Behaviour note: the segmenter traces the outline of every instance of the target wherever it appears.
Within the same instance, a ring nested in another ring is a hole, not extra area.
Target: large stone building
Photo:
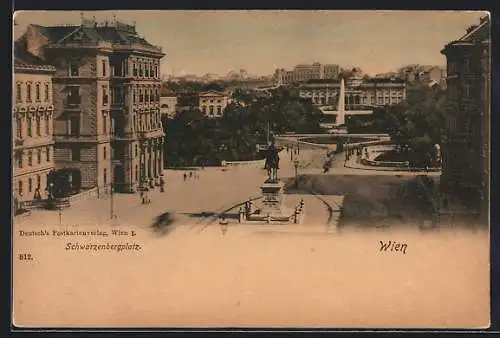
[[[199,102],[199,109],[204,113],[206,117],[213,118],[222,117],[224,111],[228,104],[228,94],[224,92],[214,91],[205,91],[207,92],[202,92],[198,94]]]
[[[441,188],[447,199],[457,199],[486,217],[489,211],[490,155],[490,98],[491,93],[490,50],[491,46],[490,19],[486,16],[480,20],[480,24],[470,27],[462,37],[446,45],[442,52],[446,56],[448,75],[446,80],[449,106],[443,136],[441,148],[442,165]]]
[[[163,145],[164,139],[159,108],[161,82],[160,75],[160,59],[165,55],[159,47],[153,45],[138,35],[134,26],[118,22],[99,24],[93,20],[82,19],[82,25],[45,27],[31,24],[20,39],[25,45],[27,51],[45,60],[56,67],[53,83],[54,89],[54,103],[56,114],[54,124],[55,158],[56,168],[77,168],[81,172],[81,188],[99,187],[107,190],[113,182],[116,190],[132,192],[142,183],[149,183],[152,187],[158,181],[163,168]]]
[[[21,43],[17,42],[14,45],[14,64],[12,125],[13,177],[13,190],[14,198],[21,202],[46,197],[47,189],[48,174],[54,167],[54,143],[52,135],[53,129],[54,108],[52,94],[52,78],[56,70],[53,66],[47,64],[41,59],[27,52]]]
[[[372,107],[390,105],[401,103],[406,99],[406,85],[404,80],[396,78],[362,78],[356,73],[354,78],[348,78],[345,82],[345,101],[346,109],[358,109],[363,106],[368,106]],[[310,81],[299,86],[299,92],[301,97],[311,99],[313,104],[322,106],[329,105],[335,105],[338,101],[338,97],[340,90],[340,81],[334,80],[317,80],[315,81]]]
[[[281,85],[290,85],[294,83],[301,83],[306,82],[311,80],[328,79],[337,79],[341,71],[340,66],[335,64],[323,64],[316,62],[312,64],[300,64],[295,66],[293,70],[286,70],[282,68],[276,70],[274,74],[274,80],[276,84]]]

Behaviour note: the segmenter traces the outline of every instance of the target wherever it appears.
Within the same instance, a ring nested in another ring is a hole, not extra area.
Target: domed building
[[[361,85],[363,81],[363,78],[364,74],[360,68],[359,67],[355,67],[350,71],[345,80],[346,82],[346,86],[351,87],[357,87]]]

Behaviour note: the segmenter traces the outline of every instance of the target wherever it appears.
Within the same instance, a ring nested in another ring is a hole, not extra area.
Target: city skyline
[[[14,39],[20,38],[29,24],[48,25],[80,25],[82,15],[88,19],[95,17],[98,22],[115,19],[128,23],[135,23],[139,34],[155,45],[161,46],[166,55],[161,64],[161,74],[165,76],[173,75],[178,76],[193,74],[200,76],[209,73],[221,75],[244,68],[250,74],[263,76],[272,74],[276,68],[290,69],[299,64],[318,62],[326,64],[333,63],[347,68],[357,66],[370,75],[394,71],[401,66],[408,64],[445,65],[445,61],[440,52],[444,44],[462,36],[465,28],[476,23],[486,12],[470,11],[322,11],[204,11],[23,11],[15,13]]]

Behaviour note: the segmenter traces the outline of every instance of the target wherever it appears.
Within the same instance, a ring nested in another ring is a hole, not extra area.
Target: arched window
[[[22,102],[22,89],[21,84],[17,83],[19,84],[16,84],[16,102]]]
[[[31,102],[32,100],[31,86],[32,85],[28,83],[26,89],[27,87],[27,102]]]
[[[36,100],[37,102],[41,101],[40,85],[38,82],[35,86],[35,94]]]
[[[50,93],[49,90],[50,90],[49,85],[47,82],[45,85],[45,102],[49,102]]]

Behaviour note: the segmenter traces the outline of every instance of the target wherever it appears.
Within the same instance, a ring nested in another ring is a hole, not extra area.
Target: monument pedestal
[[[267,180],[261,187],[260,186],[263,198],[262,205],[262,213],[266,214],[277,215],[281,214],[283,203],[283,183],[279,181],[271,181]]]
[[[290,209],[284,205],[284,184],[278,180],[268,180],[260,187],[262,194],[262,200],[254,211],[251,201],[245,209],[241,208],[239,215],[240,223],[269,224],[286,224],[299,223],[302,218],[302,207],[297,206],[295,209]]]

